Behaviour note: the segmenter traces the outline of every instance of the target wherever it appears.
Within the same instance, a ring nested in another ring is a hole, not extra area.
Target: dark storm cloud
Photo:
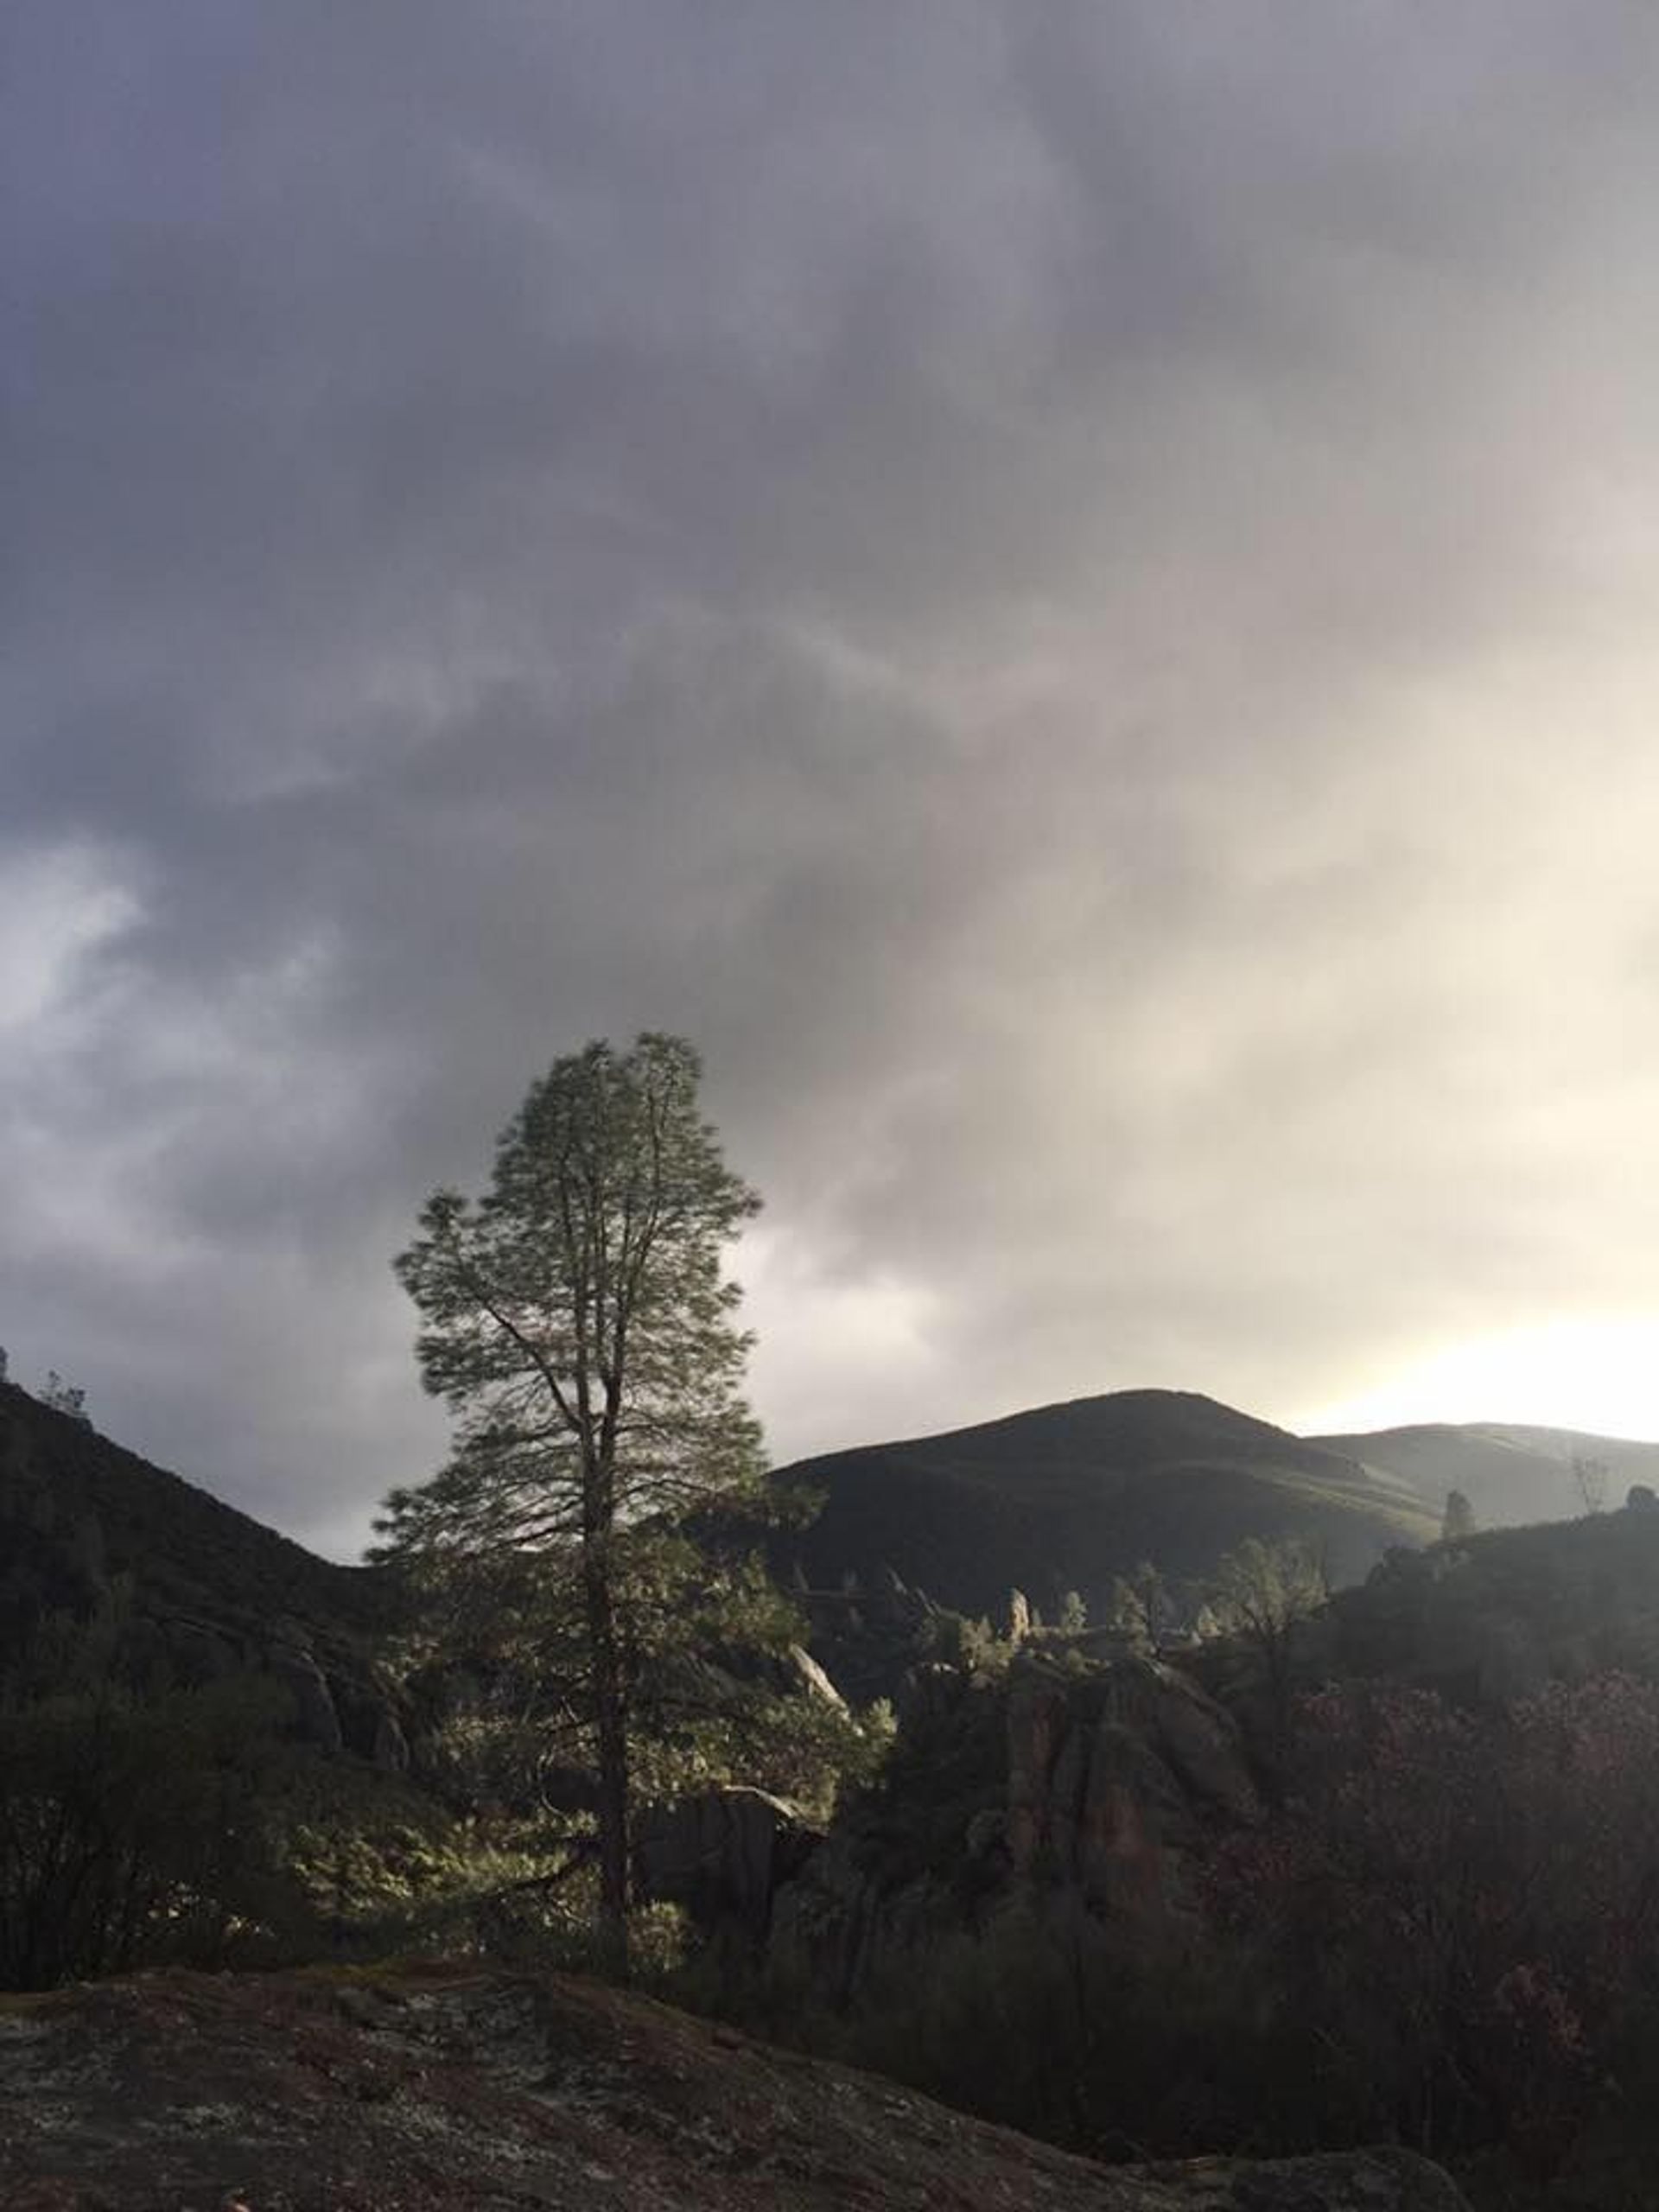
[[[0,228],[16,327],[5,366],[5,812],[0,822],[0,1102],[12,1179],[0,1313],[16,1368],[75,1370],[107,1426],[301,1533],[348,1543],[376,1493],[438,1449],[385,1264],[435,1179],[474,1180],[531,1074],[588,1034],[666,1025],[699,1039],[732,1152],[772,1201],[753,1252],[762,1408],[783,1450],[1145,1379],[1213,1389],[1272,1414],[1358,1387],[1384,1361],[1564,1302],[1630,1306],[1658,1058],[1642,1022],[1655,925],[1643,864],[1655,539],[1630,490],[1654,465],[1656,22],[1637,6],[1221,10],[1128,7],[485,5],[54,7],[9,19]]]

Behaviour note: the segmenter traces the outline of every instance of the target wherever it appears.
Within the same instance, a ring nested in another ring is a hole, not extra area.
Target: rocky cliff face
[[[757,1943],[767,1935],[774,1901],[781,1890],[798,1877],[823,1840],[792,1804],[757,1789],[734,1788],[709,1791],[671,1805],[647,1809],[634,1842],[636,1870],[645,1895],[683,1905],[702,1928],[734,1926]]]
[[[986,1923],[1027,1886],[1071,1891],[1133,1948],[1142,1937],[1149,1946],[1190,1912],[1196,1859],[1210,1834],[1257,1821],[1262,1812],[1237,1726],[1228,1713],[1179,1669],[1143,1657],[1090,1661],[1062,1647],[1034,1644],[1019,1656],[1002,1684],[938,1668],[915,1680],[904,1714],[898,1754],[887,1786],[852,1809],[762,1912],[751,1904],[750,1925],[770,1925],[772,1963],[838,2005],[922,1957],[941,1937]]]
[[[1184,1910],[1192,1858],[1207,1827],[1255,1823],[1262,1812],[1236,1724],[1227,1713],[1179,1670],[1150,1659],[1126,1657],[1081,1675],[1038,1649],[1020,1656],[1012,1671],[1007,1698],[1008,1774],[1005,1837],[1011,1869],[1018,1878],[1041,1874],[1077,1886],[1090,1904],[1123,1918]]]
[[[1429,2164],[1398,2150],[1258,2164],[1218,2161],[1152,2168],[1103,2168],[958,2114],[882,2080],[765,2047],[639,1999],[568,1979],[454,1974],[155,1976],[0,2003],[0,2200],[10,2212],[156,2212],[161,2206],[228,2212],[842,2212],[879,2205],[893,2212],[1467,2212],[1451,2180]]]

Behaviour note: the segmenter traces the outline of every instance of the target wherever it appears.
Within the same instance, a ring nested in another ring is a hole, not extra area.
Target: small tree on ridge
[[[1472,1507],[1466,1495],[1460,1489],[1452,1488],[1447,1494],[1442,1520],[1440,1540],[1443,1543],[1462,1542],[1475,1533],[1477,1524]]]

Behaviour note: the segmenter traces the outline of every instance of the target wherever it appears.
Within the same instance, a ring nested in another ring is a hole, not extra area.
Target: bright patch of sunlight
[[[1436,1421],[1483,1421],[1566,1427],[1618,1437],[1659,1440],[1659,1313],[1554,1318],[1509,1332],[1440,1348],[1374,1389],[1319,1408],[1291,1424],[1302,1434],[1342,1433]]]
[[[759,1334],[749,1367],[751,1400],[767,1426],[767,1441],[775,1461],[948,1423],[918,1419],[917,1409],[939,1379],[932,1338],[939,1300],[928,1290],[891,1272],[844,1275],[823,1264],[801,1239],[766,1224],[747,1232],[737,1256],[736,1272],[747,1288],[742,1319]],[[775,1422],[772,1408],[788,1407],[788,1422]]]

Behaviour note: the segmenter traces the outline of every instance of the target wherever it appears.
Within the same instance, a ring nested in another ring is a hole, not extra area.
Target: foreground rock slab
[[[1393,2151],[1266,2164],[1104,2169],[956,2113],[885,2081],[773,2049],[635,1997],[568,1978],[431,1971],[374,1974],[155,1975],[29,1998],[0,1998],[0,2203],[10,2212],[1463,2212],[1463,2199],[1439,2169]]]

